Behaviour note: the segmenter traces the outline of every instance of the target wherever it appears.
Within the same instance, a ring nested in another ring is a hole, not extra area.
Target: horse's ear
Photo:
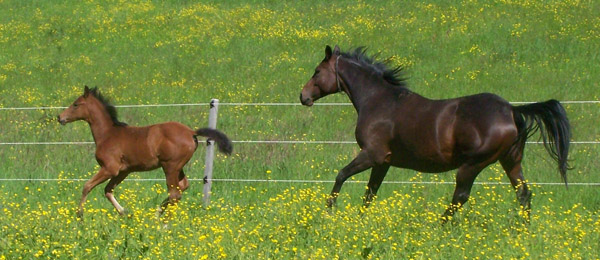
[[[337,44],[334,48],[333,53],[334,54],[337,56],[339,56],[341,51],[339,46]]]
[[[88,87],[86,84],[84,88],[84,92],[83,96],[86,97],[89,95],[90,91],[89,87]]]
[[[325,50],[325,54],[326,54],[325,60],[329,60],[331,58],[332,54],[332,50],[330,46],[328,45],[327,45]]]

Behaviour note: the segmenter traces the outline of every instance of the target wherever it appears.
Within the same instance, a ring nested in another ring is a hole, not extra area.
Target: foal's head
[[[91,89],[87,86],[85,86],[83,95],[77,98],[73,103],[73,104],[66,109],[58,116],[58,120],[62,125],[79,120],[83,120],[88,122],[93,115],[93,110],[106,111],[115,126],[125,126],[126,124],[117,120],[117,116],[115,107],[108,103],[108,102],[98,91],[96,87]]]
[[[303,88],[300,96],[300,100],[303,105],[312,106],[315,101],[330,94],[336,93],[341,91],[339,84],[336,79],[337,77],[336,58],[340,56],[340,48],[336,45],[333,51],[330,46],[326,46],[325,53],[325,57],[321,63],[317,66],[312,77]]]

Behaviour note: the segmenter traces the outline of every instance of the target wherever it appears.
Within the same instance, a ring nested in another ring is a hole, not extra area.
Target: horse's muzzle
[[[308,97],[309,98],[303,98],[302,94],[300,94],[300,100],[303,105],[308,106],[312,106],[314,102],[312,98]]]
[[[58,116],[57,117],[58,122],[62,125],[66,125],[67,123],[67,121],[63,119],[61,119],[60,115]]]

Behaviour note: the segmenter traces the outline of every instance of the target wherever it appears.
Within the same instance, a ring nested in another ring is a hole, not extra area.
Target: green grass
[[[181,1],[150,2],[40,1],[0,1],[0,107],[68,106],[83,90],[83,85],[96,86],[117,105],[185,103],[208,103],[212,97],[224,102],[298,102],[299,92],[324,54],[325,45],[339,44],[343,51],[363,45],[396,65],[405,65],[411,90],[431,98],[447,98],[492,91],[510,101],[577,100],[599,100],[600,6],[595,1],[440,1],[429,4],[400,1],[337,1],[334,5],[317,1],[238,1],[234,3]],[[533,212],[530,224],[524,224],[511,185],[474,185],[471,200],[448,225],[439,225],[438,217],[449,203],[453,190],[454,172],[433,175],[392,168],[386,181],[442,181],[449,184],[384,184],[374,205],[362,213],[360,205],[365,183],[346,183],[333,215],[325,209],[325,200],[336,174],[359,150],[354,144],[235,144],[233,156],[216,158],[214,177],[225,179],[318,180],[326,183],[238,182],[214,182],[212,207],[202,207],[202,181],[194,181],[170,219],[154,218],[155,207],[166,197],[163,181],[126,181],[115,190],[119,200],[130,212],[130,217],[119,217],[98,187],[90,194],[84,221],[76,221],[75,212],[83,183],[66,179],[87,179],[97,171],[93,145],[0,145],[0,178],[61,178],[63,182],[0,181],[0,259],[114,259],[119,258],[140,259],[322,259],[387,259],[538,258],[598,259],[600,224],[600,191],[597,186],[533,185]],[[353,140],[356,115],[351,106],[279,107],[253,106],[220,106],[218,126],[234,140]],[[63,127],[54,120],[60,109],[38,110],[0,110],[0,142],[47,142],[92,141],[88,125],[80,121]],[[208,106],[119,108],[120,119],[134,126],[175,120],[195,128],[207,125]],[[570,183],[599,183],[600,146],[593,144],[572,144]],[[565,104],[576,141],[600,141],[600,104]],[[523,165],[527,180],[534,183],[560,183],[557,167],[540,144],[528,144]],[[497,183],[509,181],[497,163],[482,172],[476,181]],[[204,151],[200,148],[185,169],[190,178],[202,179]],[[164,178],[162,171],[132,174],[129,179]],[[318,102],[349,102],[344,95],[332,95]],[[369,173],[356,174],[352,181],[366,181]]]

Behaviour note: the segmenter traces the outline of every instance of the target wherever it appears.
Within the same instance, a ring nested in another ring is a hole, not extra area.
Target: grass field
[[[0,1],[0,143],[27,142],[75,142],[92,140],[88,125],[81,121],[62,127],[54,120],[61,109],[16,109],[12,108],[68,106],[83,90],[83,85],[96,86],[117,105],[205,103],[216,97],[223,103],[297,103],[300,90],[324,55],[325,45],[339,45],[344,50],[365,45],[370,52],[406,68],[410,89],[429,98],[447,98],[492,91],[510,101],[542,101],[552,98],[563,101],[600,100],[600,16],[600,1],[434,1],[426,4],[408,1],[338,1],[334,4],[317,1],[202,1]],[[215,181],[211,207],[202,206],[202,182],[195,180],[169,218],[156,219],[155,208],[167,195],[164,181],[139,181],[164,178],[162,171],[134,174],[115,190],[119,200],[129,211],[129,217],[120,217],[104,197],[102,185],[90,193],[83,222],[74,216],[83,182],[98,170],[94,157],[94,145],[0,145],[0,259],[460,259],[600,259],[600,186],[542,184],[561,182],[555,163],[540,144],[528,144],[523,165],[526,179],[533,184],[532,221],[524,224],[514,193],[499,164],[493,165],[481,173],[468,203],[449,224],[441,225],[438,218],[449,203],[454,187],[454,172],[434,175],[393,168],[385,180],[414,184],[385,183],[369,210],[361,209],[362,196],[369,173],[359,174],[344,186],[335,211],[327,212],[325,201],[336,175],[358,152],[357,144],[263,144],[235,143],[233,155],[216,157],[214,178],[226,179],[267,180],[314,180],[320,183]],[[356,113],[351,106],[253,106],[225,105],[220,107],[218,127],[234,140],[353,140]],[[118,108],[120,119],[134,126],[174,120],[194,128],[207,126],[208,105],[192,106]],[[600,142],[600,103],[569,103],[565,104],[573,129],[573,141]],[[572,144],[570,183],[600,183],[600,145],[592,143]],[[204,151],[201,147],[185,169],[190,178],[202,179]],[[319,102],[348,102],[347,97],[338,93]],[[62,179],[56,182],[13,179]]]

